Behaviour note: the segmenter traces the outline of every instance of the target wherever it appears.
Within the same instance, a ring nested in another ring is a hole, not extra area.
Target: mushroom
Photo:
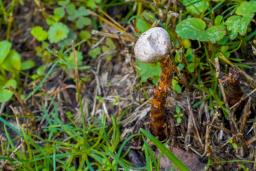
[[[135,57],[139,60],[143,62],[148,63],[160,62],[162,71],[158,85],[154,89],[154,96],[151,101],[150,122],[150,129],[153,134],[161,139],[166,137],[167,125],[166,123],[164,107],[165,107],[166,98],[171,78],[170,77],[173,71],[173,68],[170,63],[171,61],[169,55],[169,53],[171,46],[170,38],[168,32],[164,29],[160,27],[154,27],[145,32],[140,36],[135,45],[134,51],[135,53]]]

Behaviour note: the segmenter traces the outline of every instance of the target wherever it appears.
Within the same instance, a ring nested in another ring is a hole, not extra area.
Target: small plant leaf
[[[185,7],[186,6],[187,11],[193,15],[199,15],[204,13],[209,7],[209,2],[206,0],[183,0],[182,3]]]
[[[17,87],[17,82],[13,79],[11,79],[7,81],[4,86],[0,88],[0,103],[8,102],[12,97],[13,95],[13,93],[10,89],[9,91],[10,87],[12,89],[16,89]]]
[[[72,45],[72,43],[74,43],[75,42],[77,38],[77,34],[71,30],[70,30],[67,37],[63,40],[58,43],[58,45],[62,48]]]
[[[91,37],[91,33],[87,31],[81,31],[79,35],[79,37],[83,40],[89,40]]]
[[[150,12],[152,11],[145,11],[147,10],[143,11],[144,12],[140,15],[144,16],[142,17],[146,19],[145,20],[151,23],[154,23],[157,19],[154,14],[155,13]]]
[[[21,70],[27,70],[33,68],[35,66],[35,62],[32,60],[28,60],[23,62],[22,62],[21,66]]]
[[[141,82],[145,82],[149,79],[151,79],[155,85],[158,81],[160,77],[161,72],[161,68],[159,63],[154,63],[150,64],[148,63],[144,63],[138,60],[136,60],[136,69],[141,79]]]
[[[78,8],[76,12],[76,16],[78,17],[82,17],[90,15],[89,14],[88,10],[86,10],[86,8],[82,6]]]
[[[4,62],[2,63],[2,67],[6,70],[12,72],[16,71],[20,71],[21,67],[21,57],[15,50],[11,50]]]
[[[17,82],[13,79],[9,79],[11,80],[8,80],[5,84],[3,88],[11,88],[16,89],[17,87]]]
[[[48,37],[50,42],[53,43],[57,43],[64,39],[68,37],[69,30],[67,26],[61,23],[56,23],[54,24],[53,24],[50,28],[48,32]]]
[[[13,94],[10,90],[5,89],[1,88],[3,89],[0,89],[0,95],[1,93],[0,99],[0,103],[4,103],[7,102],[12,98]]]
[[[76,22],[76,27],[79,29],[81,29],[85,27],[86,26],[91,25],[91,23],[92,23],[90,18],[86,17],[79,17],[79,18]]]
[[[58,5],[65,6],[67,6],[70,2],[70,0],[59,0],[58,3]]]
[[[76,19],[76,8],[74,4],[72,3],[71,3],[66,6],[66,10],[68,14],[69,17],[67,18],[72,21],[75,19]]]
[[[248,16],[253,15],[256,11],[256,1],[243,1],[237,8],[235,12],[238,15],[244,16]]]
[[[0,58],[0,65],[1,65],[9,53],[11,49],[12,45],[9,41],[5,40],[3,41],[1,41],[0,44],[0,51],[1,49]]]
[[[47,39],[48,35],[48,33],[40,26],[36,26],[32,28],[31,31],[32,36],[34,37],[39,41],[43,41]]]
[[[232,16],[230,17],[229,17],[225,23],[227,27],[227,31],[228,30],[231,32],[230,35],[229,34],[231,40],[235,39],[237,36],[240,29],[241,17],[239,16]]]
[[[95,0],[87,0],[86,4],[87,6],[88,7],[92,9],[95,9],[97,6]]]
[[[220,25],[223,21],[223,16],[219,15],[215,17],[214,22],[215,25]]]
[[[238,33],[241,35],[245,35],[247,30],[247,28],[253,16],[251,15],[252,16],[248,16],[250,15],[243,17],[237,15],[235,15],[230,17],[226,20],[225,25],[227,26],[227,30],[231,32],[230,33],[229,35],[231,40],[235,39],[238,35]]]
[[[54,16],[58,18],[58,20],[62,19],[65,15],[65,11],[64,7],[57,7],[59,8],[55,8],[54,11]]]
[[[95,59],[100,53],[101,55],[101,48],[99,47],[95,47],[97,48],[92,49],[88,52],[89,56],[90,56]]]
[[[177,93],[181,93],[182,89],[177,80],[176,79],[172,79],[172,89]]]
[[[81,65],[82,64],[83,56],[81,52],[77,51],[76,52],[72,52],[69,57],[66,58],[67,66],[69,69],[73,69]]]
[[[136,22],[136,27],[139,32],[142,33],[148,30],[149,28],[150,30],[151,25],[141,17],[137,17]]]
[[[188,39],[202,41],[208,41],[209,39],[208,35],[205,31],[206,25],[204,21],[198,18],[187,18],[189,19],[182,20],[176,27],[176,33],[183,39]]]
[[[216,25],[218,26],[213,26],[207,29],[207,32],[209,40],[214,43],[220,40],[224,37],[226,33],[225,26],[223,25]]]

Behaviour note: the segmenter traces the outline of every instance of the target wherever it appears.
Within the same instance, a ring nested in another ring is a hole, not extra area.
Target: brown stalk
[[[154,88],[154,94],[153,98],[151,102],[150,123],[150,127],[151,131],[154,135],[159,137],[161,139],[166,137],[167,127],[166,122],[165,109],[165,105],[167,94],[169,87],[171,78],[171,74],[172,74],[174,70],[169,57],[168,57],[163,59],[160,61],[162,72],[158,84],[159,85]]]

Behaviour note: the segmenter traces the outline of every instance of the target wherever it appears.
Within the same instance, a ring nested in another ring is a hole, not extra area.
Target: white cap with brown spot
[[[147,63],[156,62],[168,56],[171,45],[170,38],[168,32],[164,29],[160,27],[154,27],[145,32],[140,36],[135,45],[134,51],[135,53],[135,57],[139,60]]]

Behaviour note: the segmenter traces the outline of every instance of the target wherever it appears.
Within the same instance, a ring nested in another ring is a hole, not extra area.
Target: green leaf
[[[79,29],[81,29],[85,27],[86,26],[91,25],[91,23],[92,23],[90,18],[86,17],[79,17],[79,18],[76,22],[76,27]]]
[[[241,35],[245,35],[247,30],[247,28],[249,24],[252,19],[253,16],[251,15],[250,17],[249,15],[244,17],[239,16],[235,15],[230,17],[226,20],[225,25],[227,26],[227,30],[231,32],[230,33],[229,35],[231,40],[235,39],[238,35],[238,33]]]
[[[67,26],[61,23],[56,23],[54,24],[53,24],[50,28],[48,32],[48,37],[50,42],[53,43],[57,43],[62,40],[68,37],[69,29]]]
[[[241,22],[241,18],[242,17],[238,16],[234,15],[236,16],[232,16],[227,19],[225,23],[227,27],[227,30],[231,32],[230,35],[229,34],[231,40],[235,39],[237,36],[240,29],[239,27]]]
[[[159,149],[161,153],[165,155],[172,163],[177,169],[177,170],[182,171],[189,171],[189,169],[181,160],[176,157],[174,153],[163,144],[156,138],[150,133],[147,131],[143,129],[140,129],[140,132],[145,136]]]
[[[136,60],[136,69],[141,79],[141,82],[145,82],[149,79],[153,79],[152,80],[155,85],[158,81],[160,77],[161,72],[161,68],[159,63],[154,63],[150,64],[148,63],[144,63],[138,60]]]
[[[207,29],[207,32],[209,40],[213,43],[215,43],[223,38],[226,34],[225,26],[223,25],[216,25],[218,26],[213,26]]]
[[[97,7],[96,2],[93,0],[87,0],[86,4],[89,8],[94,9]]]
[[[187,67],[189,73],[193,73],[195,69],[195,64],[193,63],[189,63]]]
[[[208,35],[205,31],[206,25],[204,21],[198,18],[187,18],[189,19],[182,20],[176,27],[176,33],[183,39],[188,39],[202,41],[208,41],[209,39]]]
[[[6,70],[12,72],[16,71],[20,71],[21,67],[21,57],[15,50],[11,50],[9,54],[5,60],[2,64],[2,67]]]
[[[111,49],[115,49],[116,47],[116,46],[112,39],[111,38],[107,38],[106,41],[106,45]]]
[[[82,6],[81,7],[80,6],[76,12],[76,16],[78,17],[82,17],[90,15],[89,14],[88,10],[86,10],[86,8]]]
[[[70,2],[70,0],[58,0],[58,5],[65,6],[67,6]]]
[[[17,81],[13,79],[9,79],[11,80],[8,80],[5,84],[3,88],[7,88],[5,89],[11,88],[16,89],[17,87]]]
[[[209,2],[206,0],[183,0],[182,2],[184,6],[186,6],[187,11],[193,15],[199,15],[204,13],[209,7]]]
[[[137,17],[136,22],[136,27],[139,32],[142,33],[146,31],[151,28],[151,25],[147,22],[141,17]]]
[[[74,21],[77,17],[76,14],[76,8],[74,4],[72,3],[71,3],[67,5],[66,10],[68,14],[68,20]]]
[[[243,16],[249,16],[253,15],[256,11],[256,1],[243,1],[237,8],[235,12],[237,14]]]
[[[35,66],[35,62],[32,60],[27,60],[23,62],[22,62],[21,66],[21,70],[27,70],[33,68]]]
[[[41,76],[45,75],[46,67],[45,65],[38,67],[36,71],[36,74],[40,76]]]
[[[1,41],[0,44],[0,52],[1,50],[0,57],[0,66],[2,63],[5,59],[9,53],[11,49],[12,45],[9,41],[5,40],[3,41]]]
[[[36,26],[31,29],[31,33],[33,36],[34,37],[39,41],[43,41],[47,39],[48,35],[48,33],[40,26]]]
[[[220,25],[223,21],[223,16],[219,15],[215,17],[214,22],[215,25]]]
[[[76,41],[77,37],[77,34],[71,30],[70,31],[67,37],[68,38],[66,38],[58,43],[58,45],[62,48],[64,48],[70,45],[72,45],[72,43]]]
[[[144,16],[142,17],[146,19],[145,20],[150,22],[153,23],[157,20],[157,19],[154,14],[155,13],[153,13],[149,11],[144,10],[142,14],[140,15]]]
[[[9,90],[10,88],[15,89],[17,88],[17,83],[14,79],[10,79],[10,81],[9,79],[1,89],[0,87],[0,95],[1,93],[0,99],[0,103],[8,102],[12,97],[13,96],[13,92],[10,90]]]
[[[52,15],[48,15],[46,19],[46,21],[48,25],[52,25],[56,23],[57,21],[58,23],[58,18]]]
[[[68,57],[65,59],[68,65],[69,70],[70,69],[74,69],[76,66],[80,66],[82,64],[83,56],[81,52],[77,51],[76,52],[72,52],[69,57]]]
[[[172,88],[175,92],[180,93],[181,93],[182,89],[177,80],[176,79],[172,79]]]
[[[0,99],[0,103],[4,103],[7,102],[12,98],[13,94],[10,90],[5,89],[1,88],[3,89],[0,89],[0,95],[1,93]]]
[[[88,31],[81,31],[79,35],[79,37],[83,40],[89,40],[91,37],[91,33]]]
[[[91,58],[96,58],[100,53],[101,55],[101,48],[99,47],[92,49],[88,52],[89,56],[93,57]]]
[[[1,89],[2,85],[3,87],[6,82],[6,78],[1,75],[0,76],[0,87]]]
[[[248,15],[241,18],[241,20],[240,27],[241,25],[239,32],[240,35],[245,35],[247,31],[248,26],[252,20],[253,19],[253,15]]]
[[[64,17],[65,15],[65,11],[64,7],[57,7],[59,8],[55,8],[54,11],[54,16],[58,18],[58,21]]]

